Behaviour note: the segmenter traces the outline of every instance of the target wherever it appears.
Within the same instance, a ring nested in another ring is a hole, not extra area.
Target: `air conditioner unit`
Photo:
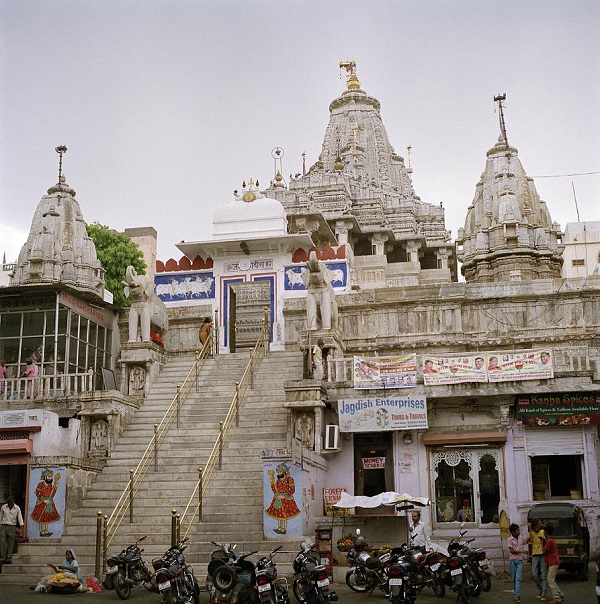
[[[341,451],[340,430],[338,425],[325,425],[325,442],[324,451]]]

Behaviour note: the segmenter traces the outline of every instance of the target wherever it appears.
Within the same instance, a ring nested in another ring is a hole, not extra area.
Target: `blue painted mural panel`
[[[155,294],[164,302],[169,302],[191,300],[214,299],[215,295],[215,280],[212,272],[205,272],[203,273],[183,273],[155,276]]]

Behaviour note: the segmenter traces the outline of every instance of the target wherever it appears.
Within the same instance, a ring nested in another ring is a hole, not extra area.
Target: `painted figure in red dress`
[[[275,480],[275,470],[268,470],[269,479],[271,488],[274,494],[271,504],[265,513],[278,521],[278,527],[273,531],[279,534],[286,534],[287,526],[287,521],[299,515],[300,511],[298,508],[294,499],[295,486],[295,482],[293,478],[290,474],[290,470],[287,464],[282,463],[277,466],[277,480]]]
[[[57,522],[61,517],[54,503],[54,496],[58,488],[61,476],[59,472],[54,476],[52,469],[45,468],[41,474],[41,480],[36,487],[35,494],[37,499],[36,504],[31,514],[31,518],[40,525],[40,536],[48,537],[53,533],[48,531],[48,524]]]

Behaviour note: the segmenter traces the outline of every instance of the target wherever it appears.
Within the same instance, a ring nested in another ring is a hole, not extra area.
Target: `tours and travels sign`
[[[516,415],[518,425],[531,426],[568,426],[594,424],[600,424],[600,394],[591,392],[572,392],[568,393],[549,393],[517,396],[516,401]]]
[[[344,399],[338,400],[338,412],[340,432],[372,432],[398,430],[421,429],[428,429],[426,398],[421,396],[407,396],[403,397]]]

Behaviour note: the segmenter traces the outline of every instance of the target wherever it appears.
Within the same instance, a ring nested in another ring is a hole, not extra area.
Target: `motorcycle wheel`
[[[217,569],[213,577],[213,582],[217,590],[221,591],[223,593],[229,593],[238,582],[237,575],[234,569],[227,565],[223,565]]]
[[[275,602],[278,604],[290,604],[290,599],[288,591],[278,584],[275,584]]]
[[[480,580],[481,588],[483,591],[488,592],[491,590],[491,578],[489,574],[487,573],[482,573],[481,577],[480,575]]]
[[[364,593],[370,590],[372,586],[370,582],[366,576],[358,574],[353,570],[347,572],[345,579],[347,586],[352,590],[359,593]]]
[[[478,577],[476,578],[470,587],[470,592],[472,596],[477,598],[481,595],[482,591],[482,587]]]
[[[177,598],[178,600],[176,589],[173,585],[170,590],[166,590],[166,593],[162,593],[163,600],[164,604],[177,604]]]
[[[430,585],[434,593],[437,597],[441,598],[445,597],[446,589],[442,579],[436,575],[431,576],[431,581]]]
[[[131,585],[126,581],[125,577],[121,571],[118,571],[114,578],[113,583],[114,588],[117,594],[120,599],[125,600],[129,598],[131,593]]]
[[[296,578],[293,582],[293,592],[295,597],[301,604],[305,604],[305,589],[306,583],[303,578]]]
[[[461,583],[458,587],[458,600],[464,604],[470,604],[470,598],[468,592],[467,586],[465,583]]]

